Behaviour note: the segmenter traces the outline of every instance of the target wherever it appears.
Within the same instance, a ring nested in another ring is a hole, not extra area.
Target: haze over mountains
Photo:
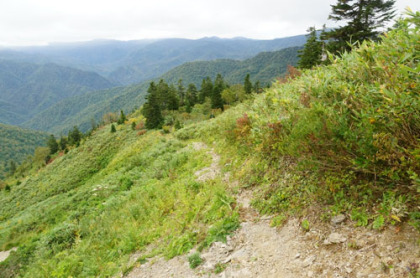
[[[213,37],[195,40],[187,39],[172,39],[125,41],[100,40],[81,43],[53,44],[47,46],[27,47],[0,50],[0,58],[39,63],[52,62],[59,64],[96,72],[116,83],[124,85],[141,82],[156,77],[181,64],[192,61],[222,59],[243,59],[252,57],[261,52],[279,50],[284,48],[303,45],[306,39],[304,35],[268,40],[257,40],[242,38],[224,39]]]

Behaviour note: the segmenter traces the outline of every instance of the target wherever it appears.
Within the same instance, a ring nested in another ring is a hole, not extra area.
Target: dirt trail
[[[200,255],[205,261],[200,266],[193,270],[189,267],[188,258],[195,250],[186,255],[176,257],[168,261],[162,258],[155,258],[133,270],[127,277],[271,277],[355,277],[359,278],[390,277],[410,277],[409,271],[415,268],[420,261],[420,250],[418,246],[418,233],[408,226],[404,226],[399,230],[388,229],[381,232],[377,232],[364,228],[356,228],[344,215],[333,219],[332,223],[318,223],[314,220],[308,233],[302,230],[299,219],[292,219],[280,228],[274,228],[270,226],[270,217],[260,216],[250,205],[252,198],[252,191],[243,190],[237,196],[242,224],[239,229],[225,243],[215,242],[208,250],[204,250]],[[192,147],[196,150],[207,149],[212,158],[212,165],[196,172],[197,180],[203,181],[214,178],[221,173],[219,163],[220,157],[203,143],[194,143]],[[229,181],[228,174],[225,181],[235,185],[235,181]],[[313,219],[320,219],[316,215]]]

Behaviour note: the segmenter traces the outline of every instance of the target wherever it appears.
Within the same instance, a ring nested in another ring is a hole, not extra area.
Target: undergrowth
[[[105,127],[97,132],[83,144],[39,171],[37,175],[28,177],[19,185],[13,186],[10,192],[1,191],[0,247],[5,250],[15,246],[20,247],[6,261],[0,264],[0,277],[13,277],[18,275],[24,277],[108,277],[125,268],[131,254],[151,244],[155,246],[154,255],[161,254],[169,258],[185,253],[198,244],[207,246],[216,240],[221,240],[238,225],[238,216],[229,203],[233,201],[220,179],[209,182],[196,182],[194,172],[210,164],[212,158],[204,151],[196,151],[186,144],[168,135],[163,137],[160,132],[151,131],[140,137],[127,124],[114,133],[109,133],[109,128]]]
[[[286,215],[303,213],[310,206],[325,207],[321,219],[327,220],[334,215],[346,212],[357,226],[371,225],[374,229],[381,229],[386,226],[407,222],[420,230],[420,214],[418,208],[420,188],[420,95],[419,90],[420,68],[418,63],[420,56],[419,11],[400,22],[400,27],[384,35],[380,43],[366,42],[350,53],[343,54],[342,58],[330,57],[332,65],[315,68],[275,85],[264,94],[249,102],[244,103],[226,112],[206,125],[192,125],[176,132],[179,139],[199,138],[210,143],[218,142],[219,152],[225,155],[227,162],[235,165],[236,177],[242,182],[242,186],[256,186],[257,197],[253,204],[260,212],[279,214],[275,222],[282,223]]]

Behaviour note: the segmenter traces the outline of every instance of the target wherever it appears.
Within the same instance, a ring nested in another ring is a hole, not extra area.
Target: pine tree
[[[362,42],[368,39],[376,40],[380,33],[379,29],[384,27],[386,23],[392,19],[395,15],[394,6],[395,0],[338,0],[337,5],[331,5],[332,11],[329,18],[337,22],[342,21],[346,22],[346,25],[323,33],[323,38],[329,40],[328,46],[328,50],[334,53],[349,51],[351,48],[348,43]]]
[[[110,132],[113,133],[117,132],[116,131],[116,128],[114,124],[111,124],[111,128]]]
[[[200,92],[198,98],[198,102],[200,103],[204,103],[206,97],[211,97],[213,93],[213,83],[209,76],[205,78],[202,81]]]
[[[61,137],[59,143],[60,149],[64,151],[67,147],[67,141],[66,137],[62,136]]]
[[[50,136],[47,142],[47,144],[48,148],[49,146],[50,152],[51,155],[56,153],[58,151],[59,147],[55,137],[53,136],[55,135],[50,135]]]
[[[193,106],[197,103],[198,99],[198,91],[195,85],[191,83],[188,86],[186,94],[186,99],[187,103],[191,106]]]
[[[185,88],[184,88],[182,79],[181,78],[178,82],[177,95],[178,93],[179,102],[179,106],[183,106],[185,103],[186,99],[186,95]]]
[[[151,82],[148,89],[148,95],[146,96],[147,102],[144,104],[142,112],[146,119],[145,125],[147,129],[153,129],[162,127],[163,119],[161,112],[161,108],[159,104],[158,88],[155,86],[154,82]]]
[[[157,85],[156,88],[156,93],[155,98],[156,96],[156,101],[162,111],[165,110],[170,109],[168,108],[169,104],[169,99],[168,97],[170,89],[169,85],[162,79],[161,79]]]
[[[179,99],[177,95],[177,91],[175,87],[172,85],[168,87],[170,88],[169,89],[167,93],[167,105],[166,109],[169,110],[178,110],[179,106]]]
[[[322,42],[318,39],[317,35],[317,31],[315,27],[311,27],[306,31],[310,32],[308,33],[306,42],[303,49],[299,51],[298,57],[300,58],[298,62],[298,68],[309,69],[313,67],[313,66],[321,64],[322,58]]]
[[[260,84],[260,82],[258,79],[254,84],[254,91],[257,93],[261,93],[262,91]]]
[[[192,111],[192,105],[191,105],[189,100],[187,99],[185,106],[185,110],[187,113],[191,113]]]
[[[9,172],[10,176],[13,176],[16,171],[17,167],[16,162],[14,160],[10,160],[9,165]]]
[[[223,100],[221,96],[221,95],[223,91],[226,87],[226,85],[221,74],[218,74],[215,80],[212,96],[211,94],[211,104],[213,109],[215,109],[219,108],[223,110]]]
[[[78,126],[74,126],[72,130],[69,132],[68,137],[69,144],[72,145],[79,146],[82,136],[82,134],[77,127]]]
[[[123,111],[124,110],[120,110],[120,117],[117,122],[117,124],[124,124],[124,123],[127,119]]]
[[[244,80],[244,90],[246,94],[251,94],[252,92],[252,84],[250,80],[250,74],[247,74]]]

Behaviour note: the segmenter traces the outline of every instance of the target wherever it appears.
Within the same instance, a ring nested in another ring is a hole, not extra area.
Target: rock
[[[295,255],[295,259],[300,258],[301,254],[300,256],[300,253],[298,253]]]
[[[340,215],[337,215],[333,217],[332,216],[331,222],[332,224],[337,225],[345,221],[346,217],[342,214],[338,214]]]
[[[223,264],[225,264],[231,261],[232,257],[231,259],[231,256],[229,256],[220,262]]]
[[[17,248],[15,247],[7,251],[1,251],[0,254],[0,262],[1,262],[7,259],[11,252],[13,251],[17,251]]]
[[[328,238],[324,241],[324,244],[328,245],[329,244],[336,244],[345,242],[348,239],[341,234],[337,233],[331,233]]]
[[[312,255],[308,257],[303,261],[303,267],[305,268],[313,264],[313,263],[316,259],[316,256],[314,255]]]
[[[345,267],[345,271],[349,274],[353,271],[353,269],[349,267]]]
[[[231,260],[239,261],[239,262],[243,261],[247,261],[250,256],[249,255],[246,249],[240,249],[231,254]]]
[[[208,261],[203,265],[203,269],[204,269],[208,271],[210,271],[214,269],[215,265],[214,263]]]

